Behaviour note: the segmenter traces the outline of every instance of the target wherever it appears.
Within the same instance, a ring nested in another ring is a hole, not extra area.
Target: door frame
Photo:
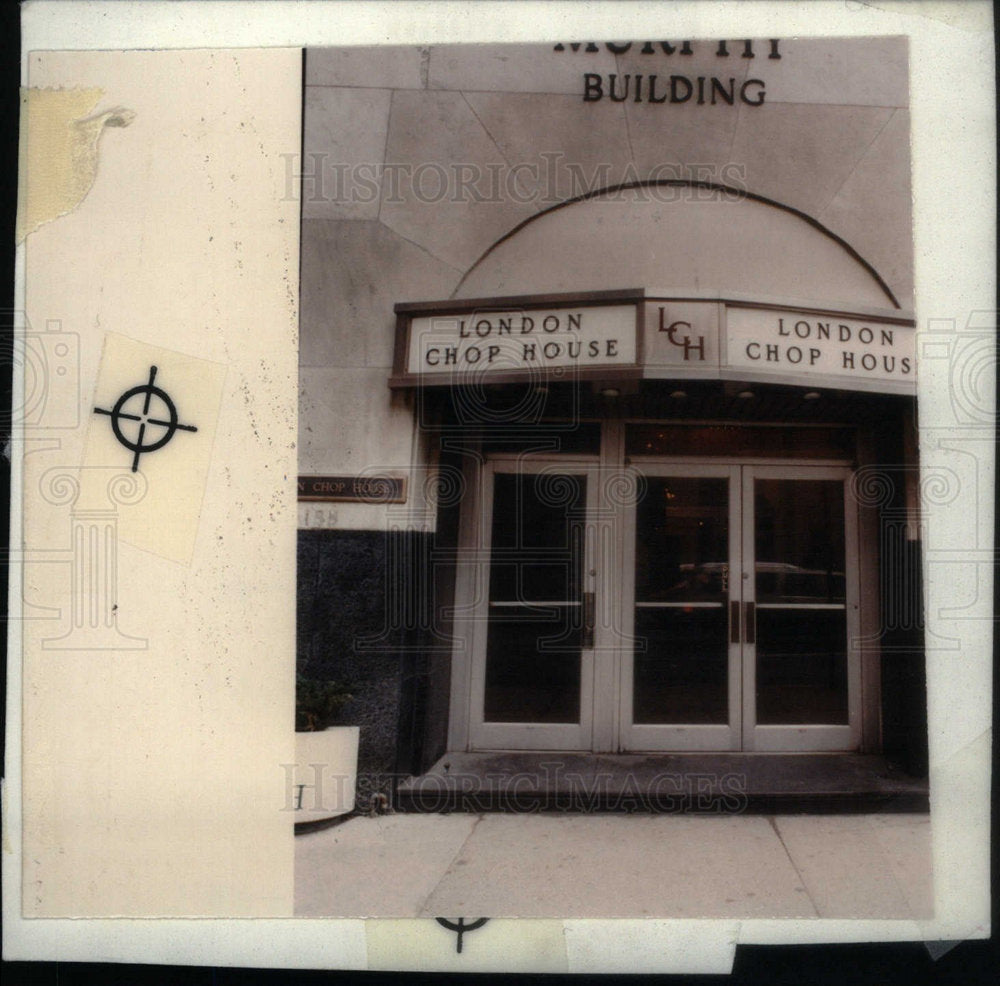
[[[485,457],[470,447],[463,469],[465,494],[460,514],[455,568],[452,659],[447,744],[448,750],[545,750],[554,748],[537,745],[534,728],[525,729],[523,738],[498,736],[488,744],[473,735],[473,656],[480,652],[485,661],[485,638],[477,652],[484,624],[472,616],[484,600],[479,598],[484,552],[488,558],[492,495],[492,472],[486,482],[487,461],[507,459],[544,466],[593,470],[594,482],[588,482],[588,510],[592,504],[589,488],[597,487],[599,509],[590,533],[605,563],[598,563],[598,612],[612,619],[598,619],[589,702],[581,694],[581,720],[589,714],[592,726],[589,741],[573,748],[583,752],[614,752],[623,750],[626,696],[631,707],[631,661],[624,656],[634,624],[634,608],[630,605],[634,591],[634,545],[628,536],[616,537],[617,531],[629,531],[626,514],[636,507],[608,495],[608,476],[662,468],[698,470],[747,467],[797,471],[827,469],[845,478],[845,534],[855,599],[849,603],[848,650],[850,740],[843,749],[870,751],[878,750],[879,688],[871,669],[878,666],[878,647],[864,646],[863,630],[878,627],[878,560],[874,553],[860,551],[859,535],[875,532],[874,509],[851,494],[856,465],[848,460],[800,459],[760,459],[735,461],[730,457],[625,457],[624,452],[624,419],[610,419],[603,421],[600,455],[543,452]],[[767,734],[768,727],[754,727],[761,731],[750,744],[743,742],[742,752],[780,752],[785,745]],[[679,752],[714,749],[684,740],[679,733],[670,749]],[[739,708],[750,691],[743,673],[739,674]],[[667,746],[651,743],[641,749],[666,752]],[[615,592],[612,572],[624,573]],[[598,698],[609,691],[614,692],[609,702]],[[738,499],[731,486],[731,510]],[[632,587],[626,599],[625,576]],[[638,745],[628,752],[640,752]]]
[[[635,617],[635,553],[637,510],[637,498],[633,497],[625,506],[624,531],[625,548],[622,566],[621,595],[626,633],[620,653],[620,722],[618,749],[630,752],[653,751],[737,751],[739,743],[739,715],[741,696],[739,641],[734,642],[729,623],[731,592],[724,603],[727,647],[727,692],[729,715],[727,724],[637,724],[633,722]],[[737,464],[699,461],[643,458],[641,462],[632,461],[630,467],[651,478],[723,478],[727,480],[728,500],[728,561],[730,565],[730,591],[739,577],[732,563],[740,551],[740,472]]]
[[[862,672],[860,643],[858,509],[850,489],[851,469],[846,466],[803,466],[798,464],[762,465],[750,462],[742,464],[742,489],[741,493],[743,541],[741,550],[743,597],[742,616],[744,623],[741,635],[744,641],[743,670],[742,752],[820,752],[851,751],[859,749],[862,735]],[[755,554],[755,498],[754,479],[791,479],[803,481],[842,480],[843,495],[845,555],[845,633],[848,710],[848,724],[792,724],[758,725],[756,719],[756,633],[752,634],[753,642],[746,643],[747,603],[756,603]]]
[[[490,722],[484,717],[487,646],[490,605],[489,592],[494,486],[496,474],[539,475],[585,474],[586,478],[583,573],[582,590],[597,593],[596,573],[609,567],[597,562],[598,540],[594,521],[598,500],[598,456],[498,453],[488,455],[482,465],[478,517],[471,557],[474,566],[472,593],[465,611],[471,622],[469,641],[470,666],[468,704],[468,747],[477,750],[539,750],[568,751],[591,750],[593,738],[595,647],[580,650],[580,719],[575,723]]]

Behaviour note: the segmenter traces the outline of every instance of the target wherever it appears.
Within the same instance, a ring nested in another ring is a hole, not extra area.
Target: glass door
[[[845,487],[851,471],[845,467],[647,462],[640,466],[645,482],[626,516],[626,546],[622,586],[627,638],[622,648],[620,749],[632,751],[826,751],[858,749],[860,739],[860,656],[852,642],[858,638],[856,513]]]
[[[743,466],[743,695],[743,749],[760,751],[855,750],[860,742],[860,656],[854,643],[858,637],[856,512],[845,488],[850,470],[833,467]]]
[[[484,468],[476,595],[474,605],[472,691],[470,726],[472,748],[485,749],[581,750],[591,748],[592,725],[596,588],[593,533],[589,523],[594,514],[596,464],[585,461],[537,461],[519,457],[489,459]]]
[[[649,465],[642,467],[644,480],[634,502],[628,506],[623,584],[626,625],[631,630],[631,652],[622,662],[621,746],[628,750],[729,750],[738,748],[740,712],[740,643],[731,621],[739,619],[739,608],[729,604],[739,597],[739,521],[739,467],[726,465]]]
[[[495,456],[482,465],[478,519],[467,543],[472,571],[462,596],[470,660],[460,694],[465,695],[467,748],[483,750],[724,751],[848,751],[860,746],[861,696],[856,505],[848,494],[849,468],[836,466],[649,460],[629,464],[638,478],[635,494],[611,506],[597,458]]]

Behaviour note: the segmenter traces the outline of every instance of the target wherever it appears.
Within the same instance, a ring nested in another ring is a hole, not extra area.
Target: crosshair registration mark
[[[177,409],[166,392],[154,385],[158,367],[151,365],[148,383],[136,386],[123,393],[111,410],[95,408],[96,413],[110,416],[112,429],[118,442],[134,453],[131,471],[137,472],[140,455],[158,450],[167,444],[178,430],[197,432],[197,427],[178,423]]]

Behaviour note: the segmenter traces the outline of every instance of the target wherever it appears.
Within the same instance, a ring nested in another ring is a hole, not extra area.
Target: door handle
[[[583,631],[581,645],[582,650],[592,650],[594,646],[594,636],[596,617],[596,603],[595,592],[583,592]]]
[[[729,637],[730,643],[737,644],[740,642],[740,603],[736,600],[731,600],[729,606],[729,619],[730,633]]]
[[[745,603],[745,641],[749,644],[755,644],[756,628],[755,603],[752,600]]]

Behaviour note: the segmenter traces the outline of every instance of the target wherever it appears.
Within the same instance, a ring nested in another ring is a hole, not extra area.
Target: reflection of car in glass
[[[829,603],[844,602],[846,591],[845,572],[822,569],[809,569],[788,563],[758,562],[756,566],[757,582],[757,602],[767,601],[793,603]]]
[[[729,564],[720,562],[697,564],[689,563],[679,565],[671,571],[664,573],[662,585],[650,592],[649,601],[669,602],[694,601],[705,600],[718,601],[729,592]]]
[[[845,572],[820,569],[810,569],[788,563],[762,561],[756,564],[758,602],[765,601],[796,603],[824,603],[843,602],[845,598]],[[717,599],[728,594],[730,574],[728,564],[723,562],[708,562],[699,564],[687,563],[677,567],[675,583],[665,586],[651,597],[658,601],[687,601]]]

